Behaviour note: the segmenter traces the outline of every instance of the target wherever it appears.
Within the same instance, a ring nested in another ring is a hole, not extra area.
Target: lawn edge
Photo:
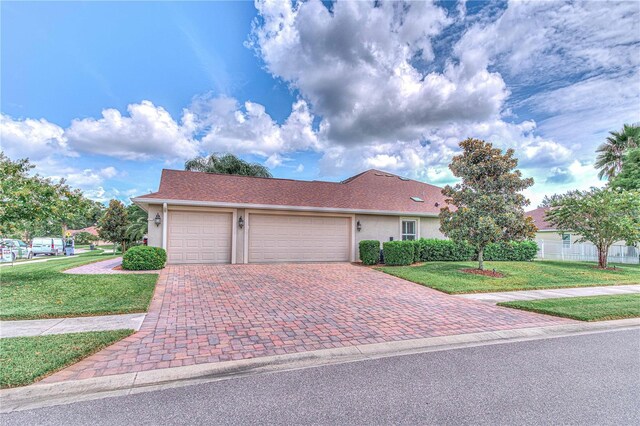
[[[88,352],[80,357],[72,360],[56,369],[54,369],[34,379],[34,380],[24,384],[9,386],[0,386],[0,390],[3,390],[20,388],[34,384],[64,369],[81,361],[86,358],[95,354],[107,348],[136,333],[136,330],[132,329],[117,329],[115,330],[102,330],[78,332],[50,335],[44,335],[47,336],[60,336],[78,334],[120,332],[128,331],[128,334],[123,335],[120,339],[115,340],[104,346],[100,345],[93,348]],[[42,335],[38,336],[21,336],[0,338],[0,341],[6,339],[42,337]]]

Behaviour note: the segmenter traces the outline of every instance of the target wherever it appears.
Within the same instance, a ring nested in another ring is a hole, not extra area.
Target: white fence
[[[571,243],[559,241],[553,241],[537,240],[538,248],[537,258],[547,260],[578,261],[598,261],[597,249],[596,246],[590,243]],[[631,246],[619,245],[615,245],[610,247],[608,255],[608,262],[613,263],[640,264],[640,249]]]

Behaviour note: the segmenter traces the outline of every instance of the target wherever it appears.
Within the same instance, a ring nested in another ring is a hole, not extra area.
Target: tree
[[[126,235],[128,240],[132,242],[140,241],[148,231],[148,213],[137,205],[133,204],[127,207],[127,215],[129,223],[127,227]]]
[[[224,174],[263,177],[271,178],[272,176],[268,168],[260,164],[254,163],[250,163],[239,158],[232,154],[218,154],[214,153],[206,157],[197,157],[187,161],[185,164],[185,170]]]
[[[600,170],[598,174],[599,178],[607,177],[610,180],[621,171],[625,155],[628,149],[640,147],[640,126],[636,124],[632,125],[625,124],[621,132],[610,132],[610,136],[606,138],[606,142],[600,145],[596,151],[598,153],[595,164],[595,168]]]
[[[89,200],[83,197],[81,191],[72,189],[62,180],[56,182],[38,175],[30,175],[30,171],[35,167],[26,159],[12,161],[0,151],[0,235],[14,234],[34,229],[53,231],[61,230],[62,225],[73,215],[83,208]]]
[[[538,206],[538,208],[547,208],[551,206],[553,202],[561,198],[563,196],[560,194],[554,194],[550,196],[546,195],[545,195],[542,201]]]
[[[520,170],[514,170],[518,162],[513,156],[514,152],[511,148],[504,153],[485,141],[469,138],[459,144],[464,153],[454,157],[449,167],[455,176],[461,178],[462,182],[452,187],[448,185],[441,191],[446,197],[447,206],[440,210],[440,230],[448,237],[455,241],[470,243],[478,252],[478,269],[484,270],[483,255],[485,247],[490,243],[534,238],[536,228],[531,218],[525,216],[524,209],[530,202],[519,192],[533,185],[533,178],[523,178]],[[448,205],[456,206],[453,210]]]
[[[627,190],[640,190],[640,148],[636,148],[628,152],[623,163],[620,173],[613,178],[610,182],[610,186],[613,188],[617,188]]]
[[[114,199],[110,201],[109,206],[99,222],[98,234],[101,239],[115,243],[114,244],[114,255],[117,244],[121,244],[123,253],[125,249],[126,234],[128,222],[127,215],[124,204],[118,200]]]
[[[606,268],[608,263],[608,250],[617,241],[624,240],[629,246],[640,242],[640,192],[635,190],[629,191],[607,188],[593,188],[588,191],[570,191],[552,204],[551,208],[546,214],[546,220],[553,224],[557,229],[574,232],[582,237],[577,242],[589,241],[595,245],[598,251],[598,264],[600,268]]]

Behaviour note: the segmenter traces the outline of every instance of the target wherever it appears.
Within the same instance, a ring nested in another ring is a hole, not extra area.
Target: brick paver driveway
[[[55,381],[204,363],[416,338],[549,325],[570,322],[568,320],[499,307],[485,303],[451,296],[368,268],[344,264],[280,264],[276,265],[205,265],[169,266],[162,271],[150,310],[139,332],[44,380]]]

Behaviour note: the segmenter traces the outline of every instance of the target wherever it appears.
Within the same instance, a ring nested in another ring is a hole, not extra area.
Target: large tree
[[[109,206],[102,217],[99,221],[99,225],[98,232],[101,239],[114,243],[114,255],[117,244],[121,244],[123,253],[125,249],[125,242],[127,238],[126,234],[128,223],[127,212],[122,202],[118,200],[112,199],[109,204]]]
[[[530,202],[520,192],[534,184],[532,178],[522,178],[521,172],[516,169],[518,161],[513,157],[514,152],[511,148],[504,153],[485,141],[470,138],[459,143],[463,153],[454,157],[449,167],[455,176],[461,178],[461,182],[453,186],[446,185],[442,192],[446,197],[447,206],[440,210],[440,230],[448,237],[455,241],[465,241],[474,246],[478,254],[478,268],[483,271],[483,254],[486,246],[493,242],[529,239],[534,237],[536,228],[530,217],[525,217],[524,208]]]
[[[37,232],[60,234],[63,226],[73,218],[81,214],[90,205],[91,201],[85,198],[79,190],[70,188],[63,180],[56,182],[50,179],[31,174],[31,170],[35,167],[26,159],[13,161],[0,152],[0,235],[14,235]],[[26,235],[27,239],[35,235]]]
[[[610,187],[628,190],[640,190],[640,148],[636,148],[628,152],[623,163],[620,173],[613,178],[610,182]]]
[[[214,153],[206,157],[197,157],[187,161],[185,164],[185,170],[225,174],[250,176],[261,177],[272,177],[272,175],[267,167],[257,163],[251,163],[243,160],[232,154],[218,154]]]
[[[608,250],[616,241],[625,241],[629,246],[640,242],[640,192],[634,190],[628,191],[611,188],[593,188],[588,191],[572,191],[555,200],[546,214],[546,220],[553,224],[556,228],[565,231],[571,231],[581,236],[578,242],[589,241],[597,247],[599,268],[606,268],[608,263]]]
[[[640,147],[640,126],[636,124],[632,125],[624,124],[622,131],[612,131],[604,143],[599,146],[596,151],[598,153],[595,164],[595,168],[599,169],[598,178],[606,177],[609,181],[621,171],[625,155],[629,149]]]

